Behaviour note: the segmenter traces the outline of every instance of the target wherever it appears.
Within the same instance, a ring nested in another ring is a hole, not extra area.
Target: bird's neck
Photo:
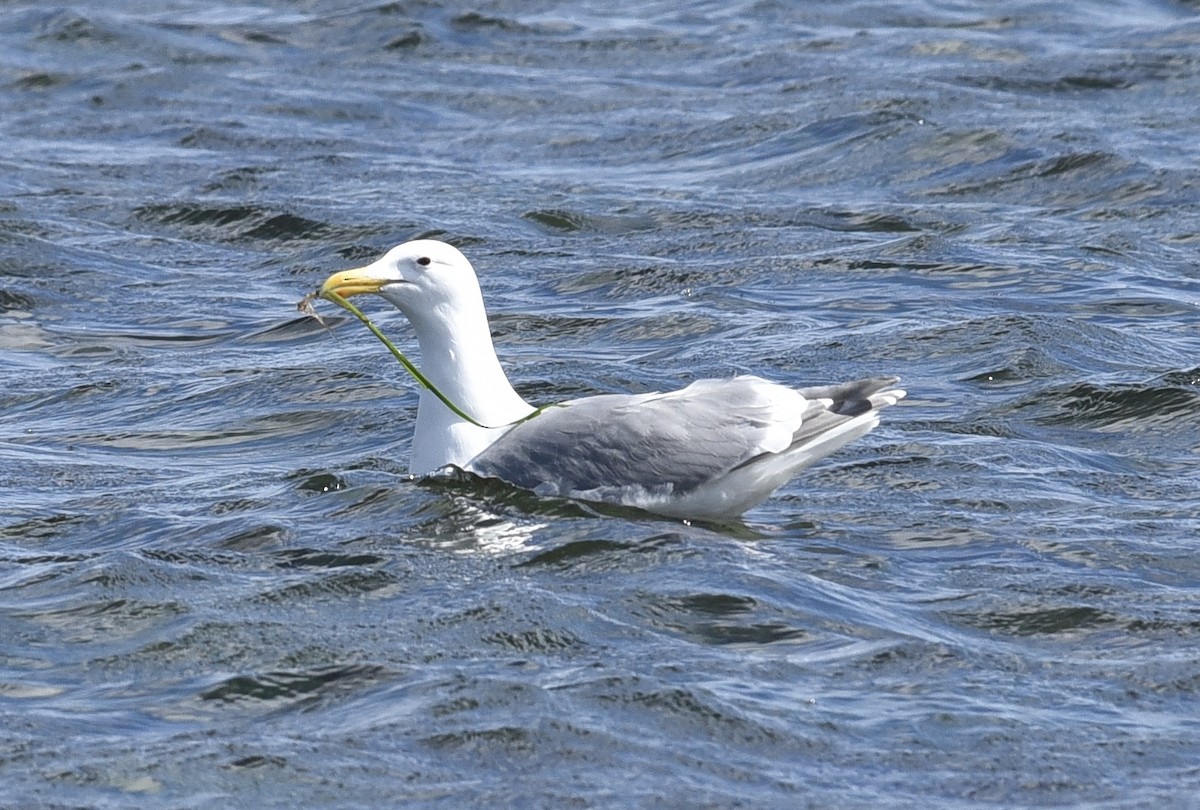
[[[484,427],[473,424],[454,413],[429,390],[421,390],[410,468],[414,474],[425,474],[449,464],[461,467],[502,435],[515,422],[530,414],[534,409],[520,397],[510,384],[495,353],[485,313],[480,305],[478,312],[465,313],[471,317],[446,317],[435,312],[416,325],[421,357],[421,370],[433,385],[458,408]]]

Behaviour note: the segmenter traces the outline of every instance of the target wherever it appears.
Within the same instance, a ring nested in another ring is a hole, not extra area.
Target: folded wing
[[[795,390],[750,375],[724,380],[701,380],[679,391],[662,394],[594,396],[550,408],[515,427],[468,463],[466,470],[548,495],[628,503],[668,514],[678,511],[654,506],[688,500],[691,493],[707,493],[733,473],[744,485],[745,471],[769,461],[770,473],[743,500],[756,504],[797,471],[874,426],[875,420],[865,416],[903,396],[894,386],[898,378],[887,377]],[[835,438],[847,428],[861,426],[851,437],[831,443],[829,449],[786,464],[793,451],[804,447],[821,448],[823,437]],[[738,505],[728,505],[717,510],[724,515]]]

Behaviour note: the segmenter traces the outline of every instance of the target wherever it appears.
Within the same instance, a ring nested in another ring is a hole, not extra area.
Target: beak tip
[[[364,272],[365,268],[358,268],[334,273],[316,290],[316,296],[328,300],[334,301],[361,294],[378,293],[381,288],[387,281]]]

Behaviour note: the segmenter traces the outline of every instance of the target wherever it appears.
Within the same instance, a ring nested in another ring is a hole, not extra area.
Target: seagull
[[[372,264],[331,274],[316,294],[322,297],[376,294],[395,306],[410,320],[419,346],[422,370],[430,386],[421,388],[409,472],[422,477],[453,467],[484,478],[495,478],[543,496],[625,505],[673,519],[734,521],[804,469],[879,425],[879,411],[906,396],[894,375],[795,389],[750,375],[698,380],[682,389],[663,393],[594,395],[535,409],[512,388],[495,352],[479,282],[470,261],[453,245],[423,238],[398,245]]]

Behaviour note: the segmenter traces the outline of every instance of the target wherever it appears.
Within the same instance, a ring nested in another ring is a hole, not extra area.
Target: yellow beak
[[[318,295],[323,298],[327,298],[330,293],[345,298],[356,295],[372,293],[378,293],[381,287],[388,283],[388,280],[372,276],[368,273],[369,268],[364,267],[342,271],[329,276],[318,291]]]

